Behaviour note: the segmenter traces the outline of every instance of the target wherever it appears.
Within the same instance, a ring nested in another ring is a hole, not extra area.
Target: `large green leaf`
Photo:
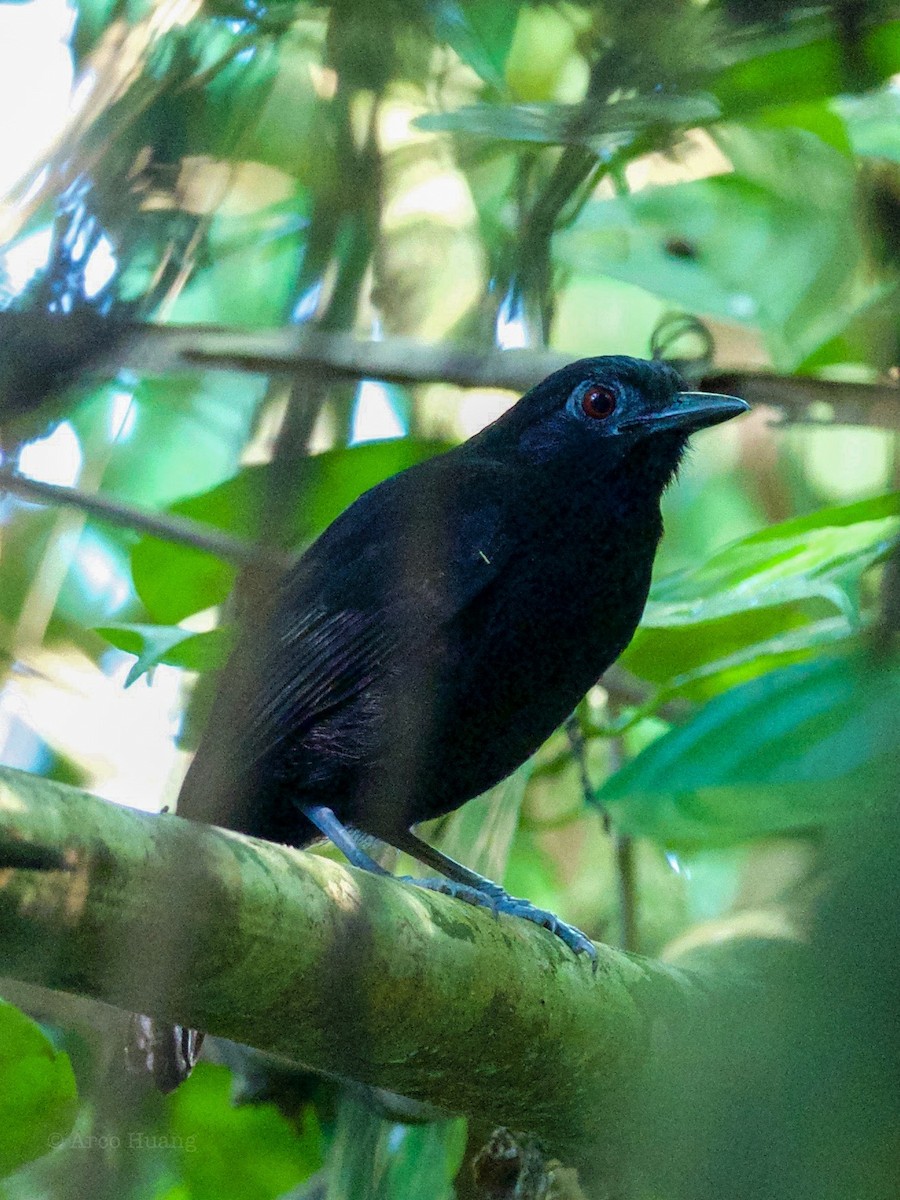
[[[173,305],[172,318],[177,323],[207,322],[255,327],[280,325],[287,320],[296,297],[296,281],[303,255],[303,240],[296,236],[298,224],[305,219],[305,203],[298,192],[293,206],[279,201],[242,219],[220,214],[212,218],[207,239],[208,263],[196,272]]]
[[[735,172],[668,187],[648,188],[632,196],[589,202],[574,227],[557,235],[556,245],[563,262],[574,270],[599,272],[633,283],[691,310],[760,327],[778,368],[791,369],[844,327],[864,302],[883,286],[870,277],[856,217],[854,165],[848,155],[804,128],[760,126],[716,126],[715,137],[735,165]]]
[[[815,617],[799,605],[742,613],[715,621],[653,630],[641,628],[620,662],[632,673],[658,686],[658,690],[646,707],[649,712],[676,696],[686,700],[701,701],[781,666],[804,661],[824,651],[851,647],[859,641],[859,631],[843,617]]]
[[[233,377],[220,372],[147,379],[130,388],[117,383],[82,389],[73,394],[74,408],[67,415],[65,429],[77,437],[77,445],[86,461],[104,460],[101,491],[109,498],[149,508],[167,505],[190,489],[209,488],[234,474],[264,385],[260,379]],[[137,605],[128,585],[129,558],[136,535],[101,521],[88,521],[83,530],[69,529],[56,551],[70,562],[56,600],[56,616],[87,627],[122,615],[122,609]],[[0,609],[14,626],[51,535],[61,533],[56,512],[16,502],[4,532],[4,563],[0,578]]]
[[[258,378],[212,372],[143,379],[131,394],[118,387],[101,388],[88,411],[77,414],[74,424],[86,445],[106,435],[112,447],[103,477],[103,491],[116,498],[149,507],[171,504],[187,490],[209,489],[234,474],[266,385]]]
[[[299,462],[297,495],[286,542],[292,547],[311,540],[362,493],[389,476],[448,448],[445,444],[405,438],[327,452]],[[234,581],[234,568],[212,554],[152,538],[143,538],[132,550],[132,569],[135,586],[152,619],[171,626],[192,614],[224,602]],[[268,466],[246,468],[226,483],[173,505],[171,511],[248,539],[257,535],[264,510],[271,473]]]
[[[896,773],[896,715],[900,706],[900,671],[896,666],[871,664],[865,656],[839,656],[788,667],[767,674],[710,701],[689,723],[662,736],[606,782],[598,795],[620,829],[677,847],[727,845],[775,833],[817,827],[857,810]]]
[[[824,31],[821,13],[794,29],[787,23],[773,35],[747,47],[748,53],[716,77],[710,85],[729,116],[752,113],[775,105],[816,101],[840,94],[846,86],[845,50],[833,33],[833,28],[826,18]],[[876,77],[885,80],[900,69],[900,21],[893,20],[867,30],[863,36],[859,54]]]
[[[62,1144],[70,1132],[76,1112],[77,1098],[75,1081],[68,1055],[56,1050],[39,1026],[10,1004],[0,1001],[0,1176],[4,1176],[26,1163]]]
[[[428,6],[437,38],[449,44],[460,58],[486,82],[498,91],[504,90],[504,67],[512,43],[521,4],[519,0],[469,0],[465,4],[459,0],[441,0]]]

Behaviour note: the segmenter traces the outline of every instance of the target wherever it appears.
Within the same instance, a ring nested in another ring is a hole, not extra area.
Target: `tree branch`
[[[334,1073],[539,1135],[558,1152],[613,1146],[663,1022],[704,992],[691,973],[598,946],[597,974],[549,933],[446,897],[341,867],[326,859],[166,816],[155,816],[115,806],[82,792],[9,769],[0,769],[0,973],[184,1023],[288,1057],[321,1072]],[[3,869],[5,845],[66,855],[74,869],[50,873]],[[172,961],[190,961],[190,971],[173,970]]]
[[[329,333],[307,327],[255,330],[199,325],[122,324],[108,352],[95,358],[90,370],[113,375],[123,366],[148,374],[217,369],[271,375],[313,374],[321,380],[373,378],[406,385],[440,381],[463,387],[498,388],[522,393],[556,369],[572,361],[572,354],[518,349],[484,353],[482,349],[449,343],[434,345],[396,337],[375,343],[342,333]],[[890,382],[866,384],[776,374],[721,365],[699,369],[686,362],[682,367],[697,387],[730,390],[751,402],[780,408],[790,421],[833,422],[896,429],[900,424],[900,387]],[[7,328],[14,329],[22,314],[0,313],[0,345],[5,341]]]
[[[496,388],[523,393],[547,375],[571,362],[573,355],[520,349],[490,352],[449,343],[434,345],[398,338],[377,342],[365,342],[351,335],[326,333],[305,327],[253,332],[199,327],[178,328],[147,325],[142,336],[131,342],[132,365],[141,370],[140,355],[147,356],[146,370],[157,354],[169,358],[167,369],[212,368],[267,373],[312,373],[320,377],[351,378],[371,377],[403,385],[439,381],[463,387]],[[868,384],[827,380],[716,366],[693,376],[695,385],[710,390],[726,388],[751,402],[780,408],[789,420],[869,425],[895,429],[900,425],[900,387],[890,383]],[[684,364],[685,373],[692,374],[690,364]]]

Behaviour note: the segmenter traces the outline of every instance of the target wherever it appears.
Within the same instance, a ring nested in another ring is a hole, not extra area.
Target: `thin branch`
[[[0,468],[0,493],[7,492],[33,502],[72,508],[85,512],[95,519],[205,551],[241,566],[259,562],[261,558],[273,558],[272,552],[207,525],[178,515],[154,512],[133,506],[97,493],[88,493],[78,489],[44,482],[25,477],[7,468]],[[276,556],[283,561],[285,556]]]
[[[619,706],[640,708],[651,702],[658,689],[635,676],[619,664],[615,664],[604,673],[599,681],[600,685]],[[688,701],[677,699],[665,701],[654,707],[653,714],[673,724],[684,724],[694,712],[695,706]],[[608,729],[592,729],[588,732],[608,736]]]
[[[350,334],[325,332],[304,326],[252,331],[210,326],[153,326],[134,326],[134,334],[123,341],[119,353],[131,369],[150,372],[219,369],[266,374],[314,374],[321,378],[372,378],[403,384],[442,381],[462,387],[501,388],[523,393],[546,375],[573,360],[571,355],[523,350],[486,352],[482,349],[444,343],[437,345],[399,338],[376,342],[362,340]]]
[[[372,378],[408,385],[440,381],[463,387],[504,389],[521,393],[572,360],[572,355],[544,351],[512,350],[484,353],[481,349],[450,344],[431,345],[399,338],[376,342],[363,341],[351,335],[296,327],[254,331],[211,326],[166,326],[136,323],[126,327],[107,356],[100,356],[92,369],[114,375],[123,365],[139,372],[158,374],[177,371],[217,369],[271,375],[314,374],[320,378]],[[688,362],[682,366],[695,385],[709,390],[729,390],[751,402],[780,409],[791,422],[837,423],[900,428],[900,386],[890,382],[867,384],[784,375],[717,366],[697,372]],[[4,342],[6,323],[22,315],[0,313],[0,345]]]
[[[621,924],[621,947],[628,951],[635,951],[639,945],[637,914],[637,889],[635,875],[635,851],[633,839],[627,834],[613,833],[618,895]]]
[[[619,945],[624,951],[635,952],[638,948],[637,894],[633,840],[626,834],[621,834],[613,829],[608,813],[604,810],[603,815],[604,828],[613,845],[619,903],[620,929]],[[585,734],[582,723],[577,713],[567,723],[566,728],[571,750],[578,767],[584,805],[587,810],[596,805],[596,790],[591,782],[587,762]],[[610,770],[618,769],[621,754],[620,739],[616,738],[610,742],[610,751],[613,757]]]
[[[829,426],[835,424],[876,427],[892,430],[900,429],[900,386],[896,383],[859,383],[801,376],[788,376],[765,372],[717,369],[705,373],[698,383],[704,390],[721,391],[738,395],[752,405],[763,405],[781,409],[786,422]]]

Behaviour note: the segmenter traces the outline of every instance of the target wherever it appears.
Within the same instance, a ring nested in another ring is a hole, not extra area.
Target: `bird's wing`
[[[245,633],[222,674],[216,698],[194,762],[179,796],[178,811],[185,816],[228,825],[227,806],[240,803],[240,779],[251,766],[278,751],[285,738],[297,739],[326,714],[335,711],[390,674],[398,662],[433,644],[438,633],[498,576],[508,558],[512,541],[507,535],[512,480],[500,464],[455,460],[452,452],[388,480],[361,497],[324,532],[283,579],[270,621]]]
[[[496,578],[508,557],[512,542],[503,534],[509,493],[505,470],[494,463],[467,462],[461,477],[449,454],[387,481],[362,497],[326,531],[285,578],[268,645],[264,701],[253,714],[264,743],[284,728],[296,732],[324,711],[340,705],[390,672],[400,653],[405,659],[428,642]],[[257,745],[257,753],[264,753],[268,745]]]

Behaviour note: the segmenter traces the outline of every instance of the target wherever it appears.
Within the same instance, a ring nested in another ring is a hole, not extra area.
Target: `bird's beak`
[[[643,427],[648,433],[664,429],[677,429],[690,432],[726,421],[749,410],[749,405],[742,399],[729,395],[699,392],[680,392],[675,395],[670,405],[661,410],[650,412],[620,425],[620,429]]]
[[[721,423],[748,411],[749,405],[740,398],[724,394],[697,392],[681,392],[676,394],[672,404],[662,411],[652,414],[651,420],[654,428],[668,427],[685,429],[691,431]]]

